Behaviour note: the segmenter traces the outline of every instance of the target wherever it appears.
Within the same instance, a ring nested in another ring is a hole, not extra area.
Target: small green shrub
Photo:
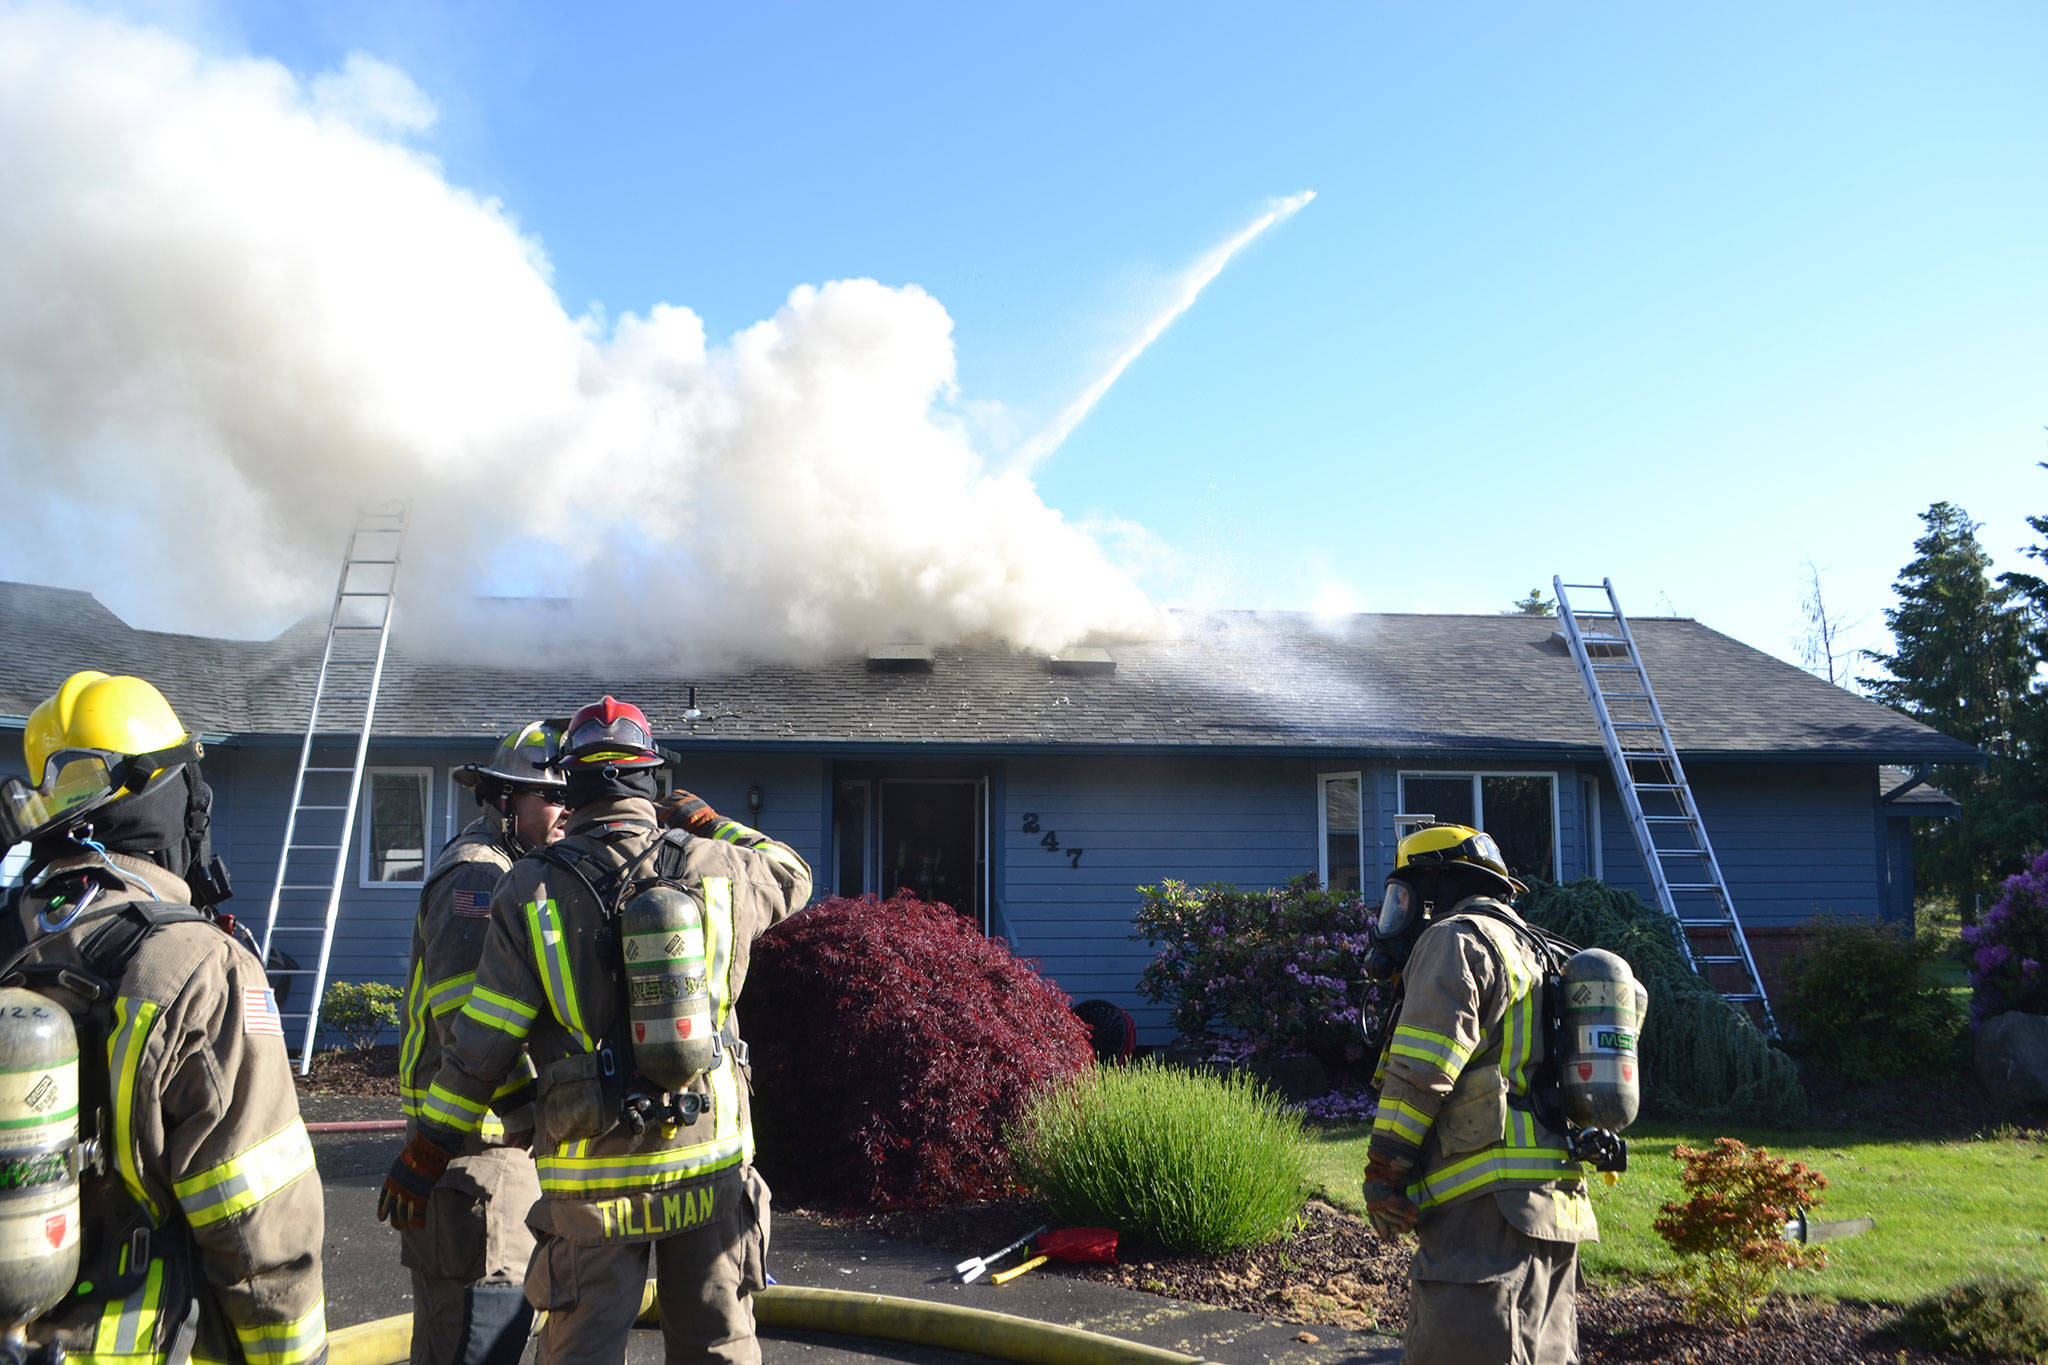
[[[1998,1276],[1964,1282],[1910,1305],[1901,1314],[1896,1325],[1901,1336],[1926,1349],[2006,1358],[2035,1363],[2048,1362],[2048,1296],[2040,1284],[2013,1276]]]
[[[1685,1301],[1685,1312],[1693,1320],[1738,1326],[1751,1321],[1785,1269],[1824,1269],[1827,1250],[1784,1241],[1782,1227],[1799,1209],[1820,1204],[1826,1178],[1802,1164],[1772,1157],[1766,1148],[1749,1148],[1736,1139],[1721,1136],[1706,1150],[1677,1145],[1672,1155],[1682,1166],[1681,1182],[1690,1196],[1685,1202],[1665,1202],[1653,1227],[1681,1260],[1672,1278]]]
[[[1798,1123],[1806,1113],[1806,1099],[1794,1061],[1770,1042],[1741,1011],[1725,1002],[1682,956],[1669,918],[1630,892],[1590,879],[1567,884],[1538,883],[1515,904],[1527,920],[1583,946],[1604,948],[1623,956],[1649,993],[1650,1005],[1639,1047],[1645,1116],[1689,1121],[1760,1120],[1776,1124]]]
[[[1794,1051],[1816,1066],[1857,1084],[1902,1077],[1952,1074],[1961,1062],[1966,1018],[1961,1002],[1933,974],[1941,950],[1936,942],[1917,940],[1886,926],[1828,921],[1819,926],[1807,949],[1791,962],[1780,1014],[1792,1032]]]
[[[358,1052],[367,1052],[374,1048],[382,1032],[399,1028],[399,1010],[402,994],[397,986],[385,983],[367,982],[359,983],[335,982],[329,984],[321,1009],[321,1022],[342,1032]]]
[[[1129,1235],[1174,1251],[1218,1253],[1274,1240],[1294,1225],[1306,1198],[1309,1145],[1300,1120],[1271,1090],[1239,1073],[1227,1079],[1173,1068],[1150,1059],[1135,1066],[1108,1067],[1035,1097],[1008,1136],[1017,1176],[1065,1223],[1116,1227]]]

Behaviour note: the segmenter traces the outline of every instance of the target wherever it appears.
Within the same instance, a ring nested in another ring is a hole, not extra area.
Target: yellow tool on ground
[[[1048,1261],[1050,1257],[1041,1253],[1010,1269],[994,1274],[989,1277],[992,1284],[1001,1285]]]

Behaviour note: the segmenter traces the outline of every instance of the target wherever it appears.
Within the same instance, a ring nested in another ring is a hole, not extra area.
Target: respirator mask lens
[[[1384,939],[1397,939],[1404,935],[1414,923],[1419,911],[1419,902],[1412,887],[1404,881],[1388,881],[1375,926],[1377,937]]]
[[[26,840],[64,818],[90,810],[106,802],[120,786],[107,755],[85,751],[61,751],[50,756],[42,785],[33,787],[15,777],[0,785],[0,845],[9,846]]]

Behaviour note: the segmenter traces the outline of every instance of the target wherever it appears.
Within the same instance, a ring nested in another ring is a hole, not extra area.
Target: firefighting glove
[[[1415,1228],[1420,1212],[1418,1206],[1404,1193],[1412,1163],[1395,1158],[1379,1150],[1370,1150],[1361,1187],[1368,1218],[1380,1238],[1391,1241]]]
[[[719,815],[703,799],[688,791],[677,789],[662,804],[659,811],[661,823],[669,827],[682,829],[702,837],[710,837],[720,820]]]
[[[397,1229],[417,1230],[424,1227],[426,1199],[460,1148],[461,1140],[455,1133],[423,1126],[410,1140],[390,1169],[379,1199],[377,1218]]]

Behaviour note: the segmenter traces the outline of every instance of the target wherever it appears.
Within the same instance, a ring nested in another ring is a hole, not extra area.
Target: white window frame
[[[377,775],[408,775],[425,779],[422,785],[427,809],[422,812],[422,842],[431,839],[436,770],[432,766],[366,766],[363,771],[363,784],[358,794],[359,887],[363,889],[417,888],[424,885],[434,859],[434,851],[425,848],[421,850],[421,871],[418,879],[374,879],[371,874],[372,827],[374,815],[373,780]]]
[[[1583,874],[1604,882],[1604,850],[1602,838],[1600,782],[1597,774],[1581,773],[1582,819],[1589,834],[1587,845],[1592,865]]]
[[[1473,812],[1479,828],[1485,830],[1482,779],[1490,777],[1542,777],[1550,780],[1553,847],[1552,852],[1552,876],[1562,876],[1561,815],[1559,797],[1561,782],[1560,774],[1554,770],[1504,770],[1500,769],[1418,770],[1401,769],[1397,773],[1397,797],[1403,810],[1412,810],[1405,795],[1405,781],[1411,777],[1432,779],[1469,778],[1473,785]]]
[[[1367,793],[1362,770],[1337,770],[1317,773],[1315,779],[1315,798],[1318,815],[1317,865],[1319,883],[1325,888],[1329,888],[1329,816],[1326,795],[1326,785],[1331,780],[1348,778],[1357,782],[1359,799],[1358,862],[1361,883],[1359,894],[1364,895],[1364,881],[1369,864],[1366,857]]]

